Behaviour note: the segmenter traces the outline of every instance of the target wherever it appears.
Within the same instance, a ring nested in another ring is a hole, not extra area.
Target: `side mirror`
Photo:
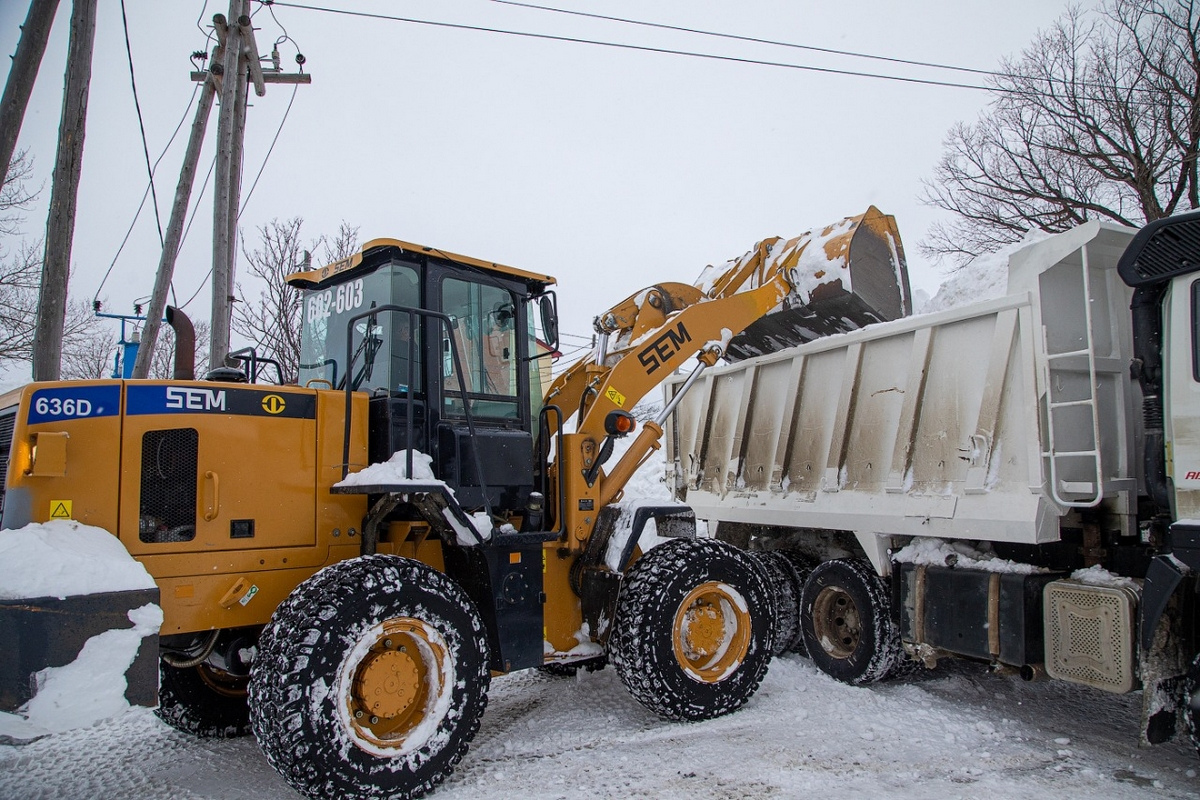
[[[548,292],[539,297],[539,306],[542,332],[546,339],[546,343],[552,351],[557,350],[559,346],[559,334],[556,301],[556,296],[554,292]]]

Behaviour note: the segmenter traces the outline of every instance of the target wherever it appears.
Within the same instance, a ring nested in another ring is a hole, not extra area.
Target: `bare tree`
[[[21,238],[25,210],[38,194],[27,190],[26,184],[33,171],[32,163],[23,151],[13,157],[0,191],[0,363],[29,361],[32,356],[44,244],[40,239],[32,243]],[[106,367],[115,351],[116,339],[94,315],[90,305],[84,301],[70,301],[66,310],[63,341],[63,378],[91,378],[106,377],[112,371]]]
[[[248,250],[242,235],[243,252],[248,270],[259,285],[258,297],[249,296],[240,281],[237,286],[232,325],[234,332],[251,342],[259,357],[273,359],[279,362],[284,383],[293,383],[297,380],[300,358],[300,326],[302,318],[301,293],[286,284],[285,277],[303,267],[306,255],[320,246],[328,263],[350,255],[357,249],[358,228],[342,223],[336,236],[331,241],[322,235],[304,248],[301,236],[303,217],[294,217],[281,223],[278,219],[258,228],[259,242],[254,250]]]
[[[1195,0],[1110,0],[1092,17],[1073,6],[1015,60],[1006,60],[992,82],[995,98],[976,124],[958,124],[947,134],[942,157],[921,199],[954,215],[950,222],[935,224],[922,247],[927,253],[961,263],[1020,239],[1030,230],[1057,232],[1094,218],[1135,226],[1200,204],[1196,165],[1200,131],[1200,7]]]

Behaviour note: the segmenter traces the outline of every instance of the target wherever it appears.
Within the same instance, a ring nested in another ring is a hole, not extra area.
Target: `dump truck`
[[[6,657],[0,660],[0,708],[16,712],[37,692],[36,673],[69,662],[90,638],[154,597],[164,620],[125,675],[133,702],[157,702],[160,717],[181,730],[214,737],[254,733],[269,762],[299,791],[311,797],[413,797],[432,789],[461,760],[480,724],[491,676],[531,668],[614,667],[637,701],[670,720],[704,720],[735,710],[753,696],[773,653],[776,610],[766,572],[757,559],[724,542],[697,537],[693,514],[684,504],[620,504],[625,483],[659,445],[664,417],[646,422],[617,459],[614,444],[637,426],[631,407],[694,356],[696,377],[724,356],[731,336],[746,332],[752,347],[774,347],[901,316],[910,301],[895,220],[872,210],[790,240],[770,239],[711,273],[703,286],[660,282],[596,317],[597,349],[541,387],[537,329],[553,351],[558,327],[553,277],[395,239],[373,239],[351,258],[288,277],[303,302],[299,386],[263,385],[271,363],[250,352],[198,379],[30,383],[0,413],[0,439],[8,439],[2,512],[6,530],[64,518],[111,533],[154,579],[155,589],[0,603]],[[668,541],[644,552],[639,541],[651,525]],[[835,320],[819,330],[811,320],[821,307]]]
[[[1142,741],[1158,744],[1182,728],[1200,745],[1200,621],[1196,603],[1200,561],[1200,213],[1150,223],[1139,231],[1093,221],[1018,250],[1009,257],[1007,294],[958,308],[900,319],[708,370],[700,386],[687,393],[678,375],[664,385],[674,412],[667,424],[667,480],[719,539],[759,553],[769,566],[780,606],[777,649],[805,651],[823,672],[850,684],[868,684],[950,656],[976,659],[1030,680],[1047,676],[1115,693],[1143,691]]]

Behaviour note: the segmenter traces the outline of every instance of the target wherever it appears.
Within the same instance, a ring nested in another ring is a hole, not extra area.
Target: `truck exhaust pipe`
[[[180,309],[168,305],[165,310],[166,320],[173,330],[175,335],[175,345],[174,362],[172,378],[176,380],[194,380],[195,332],[194,327],[188,316]]]

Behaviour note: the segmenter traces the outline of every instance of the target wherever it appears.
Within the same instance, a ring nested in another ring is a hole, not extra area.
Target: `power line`
[[[151,178],[127,231],[103,278],[93,298],[93,303],[97,299],[113,269],[137,222],[153,185],[153,180]],[[151,169],[151,176],[165,156],[182,127],[188,116],[200,87],[196,86],[186,108],[169,140]]]
[[[589,45],[618,49],[648,52],[727,62],[748,64],[855,77],[861,77],[907,83],[982,91],[995,91],[991,88],[983,85],[926,79],[764,60],[666,48],[637,45],[593,39],[511,30],[374,13],[287,2],[276,0],[272,5],[326,13],[364,18],[408,23],[442,28],[490,33],[527,38]]]
[[[197,197],[196,203],[180,241],[180,251],[182,247],[190,230],[214,170],[216,162],[215,154],[212,160],[200,193]],[[188,305],[194,300],[205,286],[212,271],[211,265],[196,290],[186,302],[179,306],[180,310],[185,310]]]
[[[843,50],[776,40],[711,31],[686,27],[559,8],[509,0],[490,0],[500,4],[561,14],[694,34],[725,39],[777,46],[807,51],[893,63],[996,77],[1014,77],[1003,73],[953,65],[883,56],[875,54]]]
[[[243,201],[241,208],[238,212],[237,217],[239,221],[263,173],[288,117],[299,87],[298,84],[293,87],[293,92],[286,109],[268,150],[252,184]]]
[[[132,89],[142,142],[145,159],[149,177],[150,189],[161,247],[164,241],[164,237],[154,184],[154,169],[151,165],[145,129],[137,89],[126,13],[125,0],[121,0],[120,4],[123,29]]]

